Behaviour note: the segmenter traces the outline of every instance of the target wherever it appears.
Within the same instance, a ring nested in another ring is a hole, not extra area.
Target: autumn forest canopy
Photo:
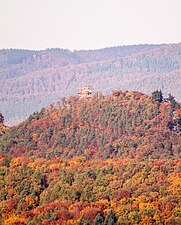
[[[181,110],[180,105],[171,94],[164,96],[160,90],[154,91],[150,97],[142,92],[114,90],[109,96],[99,92],[92,94],[90,98],[80,98],[76,96],[63,97],[60,101],[30,115],[28,119],[16,126],[10,128],[4,125],[4,117],[0,113],[0,221],[5,225],[14,224],[25,225],[50,224],[107,225],[119,224],[123,225],[134,224],[181,224],[180,203],[181,180],[180,176]]]

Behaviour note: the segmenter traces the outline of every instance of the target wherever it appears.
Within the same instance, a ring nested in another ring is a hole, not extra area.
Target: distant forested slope
[[[11,124],[15,124],[29,116],[29,114],[41,109],[41,108],[59,100],[63,96],[76,95],[78,87],[85,85],[93,85],[95,93],[100,90],[108,94],[112,89],[133,90],[142,91],[149,94],[156,89],[162,89],[164,96],[171,92],[179,102],[181,99],[180,91],[181,75],[181,44],[173,44],[165,45],[138,45],[107,48],[98,50],[78,51],[72,52],[68,50],[58,49],[49,49],[42,51],[16,50],[0,50],[0,110],[3,114],[7,123]]]

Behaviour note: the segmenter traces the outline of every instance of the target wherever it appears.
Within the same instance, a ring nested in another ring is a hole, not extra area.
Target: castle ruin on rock
[[[84,87],[80,87],[78,90],[78,93],[79,99],[84,99],[82,98],[88,99],[92,97],[92,91],[93,87],[91,86],[82,86]]]

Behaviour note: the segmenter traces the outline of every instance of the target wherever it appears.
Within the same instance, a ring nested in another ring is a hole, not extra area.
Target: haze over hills
[[[161,89],[166,97],[171,92],[179,102],[181,99],[180,91],[181,75],[181,44],[145,45],[122,46],[97,50],[79,51],[70,52],[72,51],[61,49],[49,49],[40,51],[18,50],[0,50],[0,106],[0,110],[5,117],[5,121],[9,124],[16,124],[26,118],[32,113],[53,102],[57,102],[61,97],[76,94],[79,87],[86,85],[92,85],[95,92],[102,91],[107,95],[112,89],[131,90],[141,91],[149,94],[157,89]]]
[[[0,114],[0,225],[181,225],[181,59],[181,29],[179,28],[181,0],[170,1],[160,0],[145,1],[97,0],[86,1],[34,0],[28,1],[20,0],[12,1],[0,0]]]

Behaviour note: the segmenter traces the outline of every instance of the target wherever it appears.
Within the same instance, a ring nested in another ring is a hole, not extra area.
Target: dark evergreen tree
[[[168,101],[171,103],[173,109],[180,108],[180,107],[179,103],[177,103],[174,97],[169,93],[167,100]]]
[[[104,221],[103,217],[99,214],[98,213],[94,221],[94,225],[101,225],[105,222]]]
[[[114,225],[118,224],[118,221],[116,216],[113,210],[111,209],[108,213],[106,218],[104,222],[104,225]]]
[[[3,123],[4,121],[4,117],[2,113],[0,113],[0,123]]]
[[[163,95],[160,89],[160,91],[156,90],[158,91],[154,91],[152,94],[152,99],[157,102],[160,103],[163,101]]]

